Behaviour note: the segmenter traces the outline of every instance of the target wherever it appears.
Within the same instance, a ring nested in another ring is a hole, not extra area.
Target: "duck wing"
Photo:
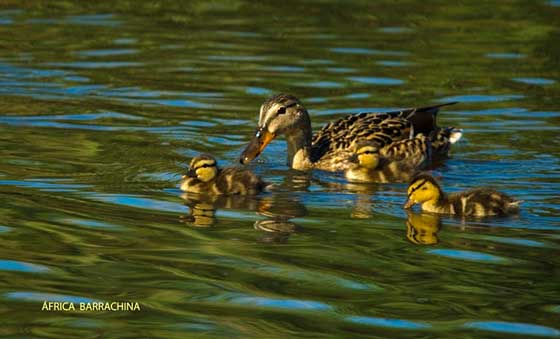
[[[373,141],[377,143],[382,147],[396,141],[409,138],[413,135],[422,133],[427,135],[437,128],[436,117],[440,107],[454,104],[454,102],[431,106],[421,107],[389,112],[366,112],[343,117],[326,125],[312,137],[312,161],[317,161],[325,156],[335,153],[345,153],[353,151],[357,143]]]

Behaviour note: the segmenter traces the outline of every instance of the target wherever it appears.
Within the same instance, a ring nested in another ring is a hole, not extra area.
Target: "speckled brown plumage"
[[[240,157],[241,163],[247,163],[260,154],[267,144],[279,135],[286,135],[288,146],[288,165],[295,169],[304,170],[315,168],[330,171],[339,171],[348,169],[352,165],[349,160],[359,143],[369,142],[377,144],[380,149],[397,141],[409,139],[418,134],[430,135],[437,130],[436,117],[440,107],[452,104],[448,103],[429,107],[415,108],[383,113],[371,112],[349,115],[327,124],[312,136],[310,119],[307,110],[295,96],[287,94],[281,94],[269,98],[261,107],[257,132]]]
[[[422,204],[422,209],[429,212],[459,215],[460,216],[503,216],[513,214],[518,212],[521,201],[515,199],[505,194],[490,188],[476,188],[463,192],[453,193],[448,195],[444,193],[436,179],[426,173],[420,173],[411,180],[408,191],[408,200],[404,207],[410,207],[416,203]]]
[[[254,195],[260,193],[267,185],[261,178],[250,171],[246,169],[235,167],[230,167],[222,169],[218,168],[215,162],[210,162],[211,157],[207,155],[195,157],[191,163],[191,167],[189,171],[189,175],[183,177],[180,186],[181,190],[186,192],[213,195]],[[206,167],[214,167],[216,171],[209,174],[207,178],[203,178],[200,173],[193,172],[197,163],[204,161],[209,165]]]

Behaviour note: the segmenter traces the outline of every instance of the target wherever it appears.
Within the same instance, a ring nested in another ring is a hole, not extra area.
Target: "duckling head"
[[[439,200],[442,195],[442,191],[440,186],[433,176],[426,173],[420,173],[412,178],[408,188],[408,198],[404,206],[405,209],[409,209],[416,204],[422,204],[426,202],[430,202],[435,203]]]
[[[196,178],[203,182],[208,182],[214,179],[218,175],[218,170],[216,160],[212,156],[203,154],[195,157],[191,160],[189,168],[186,177]]]
[[[310,133],[311,128],[310,119],[307,111],[296,96],[285,94],[278,94],[268,99],[262,104],[260,109],[258,127],[254,136],[241,155],[240,160],[241,164],[247,164],[259,155],[271,141],[279,135],[283,134],[290,135],[305,132]]]
[[[378,167],[380,161],[379,148],[373,145],[363,145],[358,147],[351,160],[356,163],[361,167],[369,169],[374,169]]]

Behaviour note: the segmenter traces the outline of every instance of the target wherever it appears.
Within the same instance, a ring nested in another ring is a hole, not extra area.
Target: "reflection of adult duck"
[[[281,193],[263,196],[249,196],[245,195],[229,196],[204,195],[202,194],[186,193],[181,195],[189,209],[189,214],[181,217],[181,221],[188,222],[191,226],[206,227],[215,224],[215,214],[218,209],[229,209],[250,211],[254,211],[267,219],[255,221],[255,228],[268,232],[289,234],[295,232],[298,227],[288,219],[300,217],[307,215],[307,210],[291,193]]]
[[[408,218],[406,222],[407,231],[406,236],[409,241],[418,245],[433,245],[439,243],[438,234],[441,227],[441,221],[439,216],[432,214],[418,214],[408,211]]]
[[[278,193],[273,195],[264,197],[260,201],[259,208],[257,213],[267,219],[261,220],[257,220],[254,224],[255,229],[265,232],[265,235],[259,239],[263,242],[285,243],[288,240],[289,236],[299,230],[299,227],[289,219],[306,216],[308,212],[304,205],[300,203],[298,199],[293,194],[287,193]]]
[[[275,137],[282,134],[286,136],[287,144],[288,164],[291,168],[299,170],[309,170],[313,168],[329,171],[338,171],[347,170],[351,165],[350,159],[358,143],[365,142],[370,142],[381,148],[388,146],[397,141],[408,139],[415,135],[422,134],[427,136],[438,130],[435,117],[440,107],[450,104],[444,104],[428,107],[408,109],[401,111],[382,113],[365,113],[350,115],[328,124],[312,136],[311,123],[307,110],[295,96],[286,94],[279,94],[268,99],[261,105],[257,132],[240,157],[240,162],[246,164],[256,158]],[[456,139],[461,136],[458,132]]]

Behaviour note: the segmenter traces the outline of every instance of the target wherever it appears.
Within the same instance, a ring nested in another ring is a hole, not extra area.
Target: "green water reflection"
[[[174,338],[399,337],[466,338],[521,336],[559,337],[560,288],[558,281],[560,234],[560,109],[560,4],[556,1],[489,1],[481,3],[362,1],[254,2],[236,1],[129,1],[107,2],[5,0],[0,3],[0,240],[0,336],[5,338],[126,337]],[[235,163],[254,130],[260,105],[271,93],[288,92],[299,96],[311,113],[314,129],[346,113],[400,108],[456,100],[462,103],[440,111],[439,124],[464,128],[464,138],[453,150],[453,156],[433,169],[449,192],[480,185],[494,186],[525,201],[520,216],[502,219],[464,220],[403,212],[405,185],[349,185],[340,175],[318,171],[304,174],[286,169],[283,141],[275,140],[250,168],[274,184],[276,189],[255,197],[206,200],[182,194],[176,187],[192,155],[211,152],[223,167]],[[42,301],[137,301],[141,312],[41,312]]]

